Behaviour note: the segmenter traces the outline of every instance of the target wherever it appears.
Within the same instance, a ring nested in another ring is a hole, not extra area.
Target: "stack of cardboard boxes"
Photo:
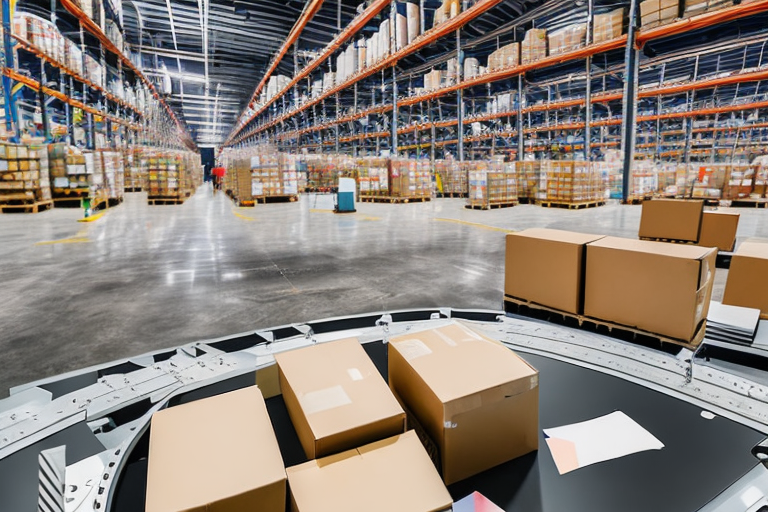
[[[386,158],[374,157],[366,157],[357,160],[357,165],[359,172],[358,185],[359,183],[359,192],[361,196],[389,196],[388,166]]]
[[[641,21],[641,28],[648,29],[667,24],[672,22],[679,17],[679,0],[646,0],[640,3]]]
[[[461,11],[461,4],[459,0],[443,0],[441,4],[434,12],[433,27],[436,27],[442,23],[457,16]]]
[[[526,34],[521,46],[521,64],[527,64],[532,63],[547,57],[547,33],[546,29],[531,29],[526,32]]]
[[[604,201],[604,182],[601,175],[590,162],[580,161],[560,161],[546,160],[541,162],[537,195],[537,199],[543,203],[571,204],[599,202]]]
[[[684,0],[684,17],[689,17],[708,12],[723,9],[733,5],[733,0]]]
[[[466,196],[468,192],[467,171],[454,160],[436,160],[434,165],[436,177],[439,181],[443,195],[462,196]]]
[[[428,160],[424,160],[403,158],[393,158],[389,160],[389,175],[388,179],[390,196],[394,198],[407,199],[416,199],[431,198],[432,186],[430,163]]]
[[[516,205],[518,192],[517,179],[514,163],[507,164],[495,161],[472,161],[460,163],[468,176],[469,184],[469,191],[467,205],[471,208],[485,209],[503,206],[507,207]]]
[[[255,374],[258,385],[177,406],[153,414],[148,459],[146,511],[201,510],[284,512],[287,504],[293,512],[337,511],[342,512],[406,510],[417,512],[442,512],[451,510],[452,500],[446,486],[538,449],[538,372],[500,343],[484,337],[461,324],[452,323],[442,327],[393,338],[388,345],[388,385],[356,338],[344,339],[279,353],[275,357],[276,373],[263,368]],[[307,460],[286,469],[265,400],[280,393]],[[466,360],[475,362],[468,370]],[[459,371],[466,378],[454,378]]]
[[[518,65],[520,60],[520,44],[516,42],[505,45],[489,55],[488,60],[488,70],[492,72],[495,71],[514,67]]]
[[[586,44],[586,23],[577,23],[549,33],[548,35],[549,43],[549,55],[553,56],[569,52],[582,47]]]
[[[24,145],[0,144],[0,206],[8,206],[24,204],[51,203],[51,194],[48,164],[48,155],[45,147],[39,149]]]
[[[658,240],[691,243],[706,247],[716,247],[721,251],[731,252],[734,247],[740,214],[720,211],[703,211],[704,202],[697,200],[662,199],[644,200],[642,210],[639,231],[639,238],[646,240]]]
[[[593,43],[597,44],[615,39],[621,36],[623,32],[624,7],[621,7],[605,13],[594,15]]]
[[[535,201],[539,182],[540,165],[540,161],[530,161],[514,162],[517,171],[518,197],[518,201],[529,203]]]

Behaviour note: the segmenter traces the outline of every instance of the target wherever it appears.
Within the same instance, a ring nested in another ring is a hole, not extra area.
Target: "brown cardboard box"
[[[311,459],[337,453],[404,432],[406,418],[404,412],[388,388],[385,382],[357,339],[351,338],[280,353],[275,356],[278,367],[281,390],[290,416],[307,457]]]
[[[740,214],[720,211],[707,211],[703,213],[700,235],[698,245],[705,247],[716,247],[721,251],[729,252],[733,250],[735,243]]]
[[[515,298],[528,301],[574,314],[580,314],[583,309],[583,270],[587,244],[600,239],[603,236],[539,228],[508,234],[506,244],[505,277],[505,294]]]
[[[615,39],[621,36],[623,31],[624,8],[622,7],[606,13],[600,14],[594,16],[594,24],[593,43],[597,44]]]
[[[697,242],[699,238],[703,211],[703,201],[698,201],[667,199],[656,199],[643,201],[639,232],[639,238],[653,238]]]
[[[688,342],[693,339],[708,312],[714,278],[717,249],[711,248],[607,237],[587,245],[587,255],[584,315]]]
[[[768,319],[768,240],[762,239],[749,239],[740,245],[732,258],[725,289],[723,300],[724,304],[761,309],[761,318]]]
[[[409,412],[409,420],[420,433],[426,445],[439,453],[439,465],[445,484],[451,484],[538,449],[538,372],[510,350],[499,343],[476,333],[463,325],[455,322],[443,327],[396,337],[389,341],[389,386]]]
[[[408,432],[355,449],[288,468],[287,472],[291,494],[291,512],[387,512],[394,511],[435,512],[451,510],[452,500],[414,431]]]
[[[163,410],[154,414],[151,422],[146,501],[146,512],[202,512],[213,510],[224,512],[236,512],[247,510],[284,512],[286,496],[286,475],[278,444],[260,390],[254,386]]]

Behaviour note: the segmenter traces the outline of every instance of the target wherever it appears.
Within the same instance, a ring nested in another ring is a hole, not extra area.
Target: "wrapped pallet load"
[[[733,0],[685,0],[684,7],[684,17],[689,17],[704,13],[721,9],[733,5]]]
[[[406,4],[397,4],[398,7],[395,19],[396,20],[395,41],[395,47],[397,51],[405,47],[408,43],[408,24],[406,14]]]
[[[474,58],[466,58],[464,61],[463,78],[468,79],[477,76],[479,73],[479,63],[478,59]]]
[[[618,38],[623,34],[623,25],[624,7],[606,13],[595,15],[594,20],[593,43],[600,43]]]
[[[679,13],[679,4],[678,0],[646,0],[640,3],[641,19],[641,24],[642,28],[652,28],[670,23],[678,17]]]
[[[420,14],[419,5],[416,3],[406,3],[407,30],[408,40],[408,44],[412,43],[420,34]]]
[[[522,44],[521,57],[521,64],[527,64],[546,58],[547,54],[547,33],[546,29],[531,29],[526,32],[526,34]]]
[[[498,70],[513,67],[519,65],[520,48],[519,50],[520,44],[515,42],[504,46],[498,49],[489,56],[488,63],[488,70],[492,72]]]
[[[586,42],[586,23],[580,23],[578,24],[573,24],[558,30],[549,33],[549,55],[553,56],[570,52],[584,46]]]

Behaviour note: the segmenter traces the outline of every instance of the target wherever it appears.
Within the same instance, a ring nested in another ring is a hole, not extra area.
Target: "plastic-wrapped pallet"
[[[420,12],[418,4],[408,2],[406,5],[407,31],[408,39],[408,44],[414,41],[420,34]]]
[[[460,11],[460,4],[459,0],[443,0],[442,4],[435,11],[433,23],[433,28],[448,20],[458,15]]]
[[[479,62],[477,58],[470,58],[465,58],[464,63],[463,78],[468,79],[477,76],[479,73]]]
[[[398,51],[403,48],[408,44],[408,27],[407,18],[405,12],[405,8],[404,6],[402,15],[399,8],[395,18],[396,22],[395,39],[395,47]],[[397,4],[400,6],[405,4]]]
[[[685,0],[684,5],[684,17],[688,17],[725,8],[733,5],[733,0]]]
[[[521,47],[521,63],[524,64],[532,63],[547,57],[547,33],[546,29],[531,29],[527,31]]]
[[[678,17],[679,13],[679,0],[646,0],[640,3],[641,19],[641,26],[644,28],[651,28],[670,23]]]
[[[378,34],[379,38],[378,43],[378,60],[384,59],[390,55],[390,48],[391,44],[390,37],[390,20],[386,19],[380,24],[380,28]]]
[[[366,39],[362,38],[357,41],[357,70],[359,71],[364,69],[367,65],[367,54]]]
[[[580,23],[578,24],[573,24],[552,32],[548,33],[549,43],[549,55],[560,55],[575,50],[584,46],[586,41],[586,23]]]
[[[622,35],[623,31],[624,8],[622,7],[605,13],[594,15],[593,43],[600,43],[618,38]]]

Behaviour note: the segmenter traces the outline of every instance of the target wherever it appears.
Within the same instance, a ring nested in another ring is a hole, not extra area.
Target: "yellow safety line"
[[[87,235],[87,228],[83,228],[77,232],[74,236],[58,240],[37,242],[35,245],[43,245],[62,244],[85,243],[91,242]]]
[[[102,212],[90,216],[86,218],[82,218],[77,220],[79,222],[93,222],[99,219],[104,216],[107,212],[106,211],[102,211]]]
[[[436,218],[433,220],[444,222],[450,222],[488,230],[509,233],[515,232],[515,230],[508,229],[492,226],[471,222],[456,219],[440,218]]]
[[[334,210],[330,209],[310,209],[310,213],[334,213]]]
[[[244,215],[238,212],[237,210],[233,208],[232,211],[235,216],[243,220],[248,221],[254,221],[258,219],[248,216]]]

